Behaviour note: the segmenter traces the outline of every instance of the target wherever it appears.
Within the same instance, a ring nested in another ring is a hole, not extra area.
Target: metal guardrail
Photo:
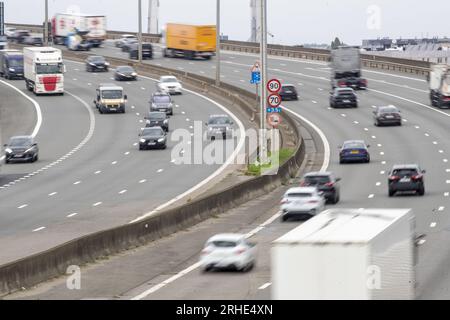
[[[428,76],[431,66],[431,62],[389,57],[382,57],[374,55],[361,54],[363,67],[370,68],[396,71],[424,76]],[[268,55],[292,58],[304,59],[318,61],[328,62],[330,59],[330,51],[323,49],[306,48],[298,46],[268,45]],[[248,42],[227,40],[221,42],[221,48],[224,50],[255,54],[259,53],[259,44]],[[34,25],[8,23],[7,26],[26,29],[35,32],[42,32],[42,26]],[[161,35],[143,33],[143,41],[157,43],[161,40]],[[136,34],[135,32],[113,31],[108,31],[107,35],[108,39],[117,39],[123,34]]]

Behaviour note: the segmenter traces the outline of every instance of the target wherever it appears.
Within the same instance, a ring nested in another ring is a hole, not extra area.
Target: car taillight
[[[361,81],[363,84],[367,84],[367,80],[365,79],[361,79]]]
[[[324,185],[328,187],[333,187],[334,185],[334,183],[333,182],[329,182]]]
[[[309,185],[305,182],[301,182],[300,185],[301,186],[307,186]]]
[[[401,178],[398,176],[391,176],[390,175],[389,180],[393,181],[398,180]]]
[[[450,101],[450,96],[444,96],[443,99],[444,100],[446,101]]]
[[[346,85],[346,82],[344,81],[339,81],[338,83],[339,87],[340,85],[341,87]]]
[[[422,179],[422,175],[414,175],[416,176],[412,176],[411,179],[414,180],[421,180]]]

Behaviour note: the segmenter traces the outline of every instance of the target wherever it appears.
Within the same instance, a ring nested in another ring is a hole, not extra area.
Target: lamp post
[[[220,78],[220,69],[221,57],[220,53],[221,49],[220,44],[221,41],[220,36],[220,0],[216,0],[216,86],[220,86],[221,79]]]

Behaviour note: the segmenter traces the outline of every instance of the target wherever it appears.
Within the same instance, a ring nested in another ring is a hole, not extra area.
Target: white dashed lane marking
[[[430,225],[431,228],[435,228],[437,224],[436,222],[432,222]]]
[[[29,204],[24,204],[20,206],[19,205],[18,209],[22,209],[27,207],[28,205]]]
[[[370,199],[374,198],[374,194],[371,194],[367,197]]]
[[[81,183],[81,181],[77,181],[72,184],[77,185]]]
[[[98,202],[93,204],[94,207],[98,206],[102,204],[102,202]]]
[[[47,195],[49,196],[53,196],[57,194],[57,192],[53,192],[49,194]]]
[[[31,231],[33,232],[37,232],[45,229],[47,227],[41,227],[37,228]]]
[[[67,215],[68,218],[75,217],[73,216],[78,215],[78,213],[74,213]]]
[[[103,171],[99,170],[93,173],[96,175],[99,174]]]
[[[163,172],[163,169],[159,169],[158,171],[157,169],[157,173],[159,173]]]
[[[139,181],[140,184],[144,183],[148,180],[145,179],[143,179]]]
[[[127,192],[127,191],[125,188],[123,191],[122,189],[119,193],[119,194],[123,194]]]

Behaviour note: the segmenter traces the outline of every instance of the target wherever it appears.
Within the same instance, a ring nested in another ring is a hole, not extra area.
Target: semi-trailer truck
[[[367,80],[361,77],[361,63],[360,50],[358,47],[346,46],[341,46],[331,51],[331,58],[330,62],[331,74],[331,85],[333,89],[337,87],[350,87],[354,89],[367,89]]]
[[[72,14],[65,14],[57,13],[53,18],[51,22],[52,28],[52,33],[55,44],[67,44],[67,38],[77,32],[85,32],[84,38],[91,43],[92,47],[97,47],[101,45],[106,38],[106,16],[102,15]]]
[[[53,47],[26,47],[23,49],[24,57],[24,75],[27,89],[34,92],[36,95],[43,94],[64,94],[64,77],[65,67],[63,61],[61,50]]]
[[[326,210],[276,240],[272,243],[271,256],[272,298],[290,300],[327,300],[331,299],[342,300],[415,299],[415,286],[416,242],[414,216],[411,209],[339,209]]]
[[[216,25],[203,25],[199,26],[191,25],[168,23],[162,33],[163,55],[166,57],[183,57],[189,59],[193,59],[199,57],[206,59],[210,59],[215,54],[216,48]]]
[[[441,108],[446,107],[450,107],[450,65],[442,64],[435,64],[437,65],[432,65],[431,70],[429,77],[430,95],[431,105]]]
[[[1,76],[7,79],[22,79],[24,75],[24,70],[23,53],[18,50],[14,50],[0,50],[0,76]]]

